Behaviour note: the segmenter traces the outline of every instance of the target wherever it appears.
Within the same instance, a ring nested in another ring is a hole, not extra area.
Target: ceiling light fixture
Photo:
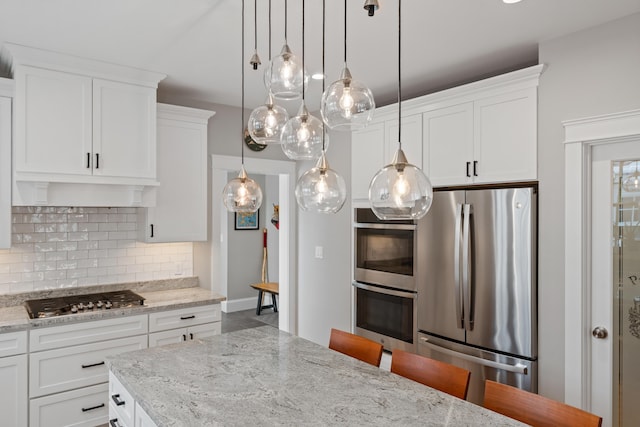
[[[297,202],[301,209],[305,211],[312,211],[320,213],[336,213],[341,210],[346,200],[347,193],[344,179],[336,172],[330,168],[326,156],[326,148],[324,142],[326,135],[326,130],[323,126],[323,142],[321,155],[315,167],[304,173],[298,180],[296,185],[295,194]],[[325,70],[325,49],[326,11],[325,0],[323,0],[322,5],[322,36],[322,61],[323,75]],[[322,89],[324,93],[324,81],[323,79]]]
[[[331,84],[323,94],[321,102],[321,114],[324,122],[331,130],[342,130],[349,131],[363,128],[371,121],[375,107],[373,95],[370,89],[360,81],[353,79],[347,64],[347,0],[344,0],[344,66],[339,79]]]
[[[288,7],[287,0],[285,0],[285,25],[284,36],[285,40],[280,54],[271,60],[270,66],[265,71],[265,83],[268,91],[270,89],[274,97],[280,99],[296,99],[300,97],[303,92],[307,82],[307,77],[303,64],[301,65],[297,56],[293,54],[288,44],[287,38],[288,24]]]
[[[241,91],[242,95],[241,123],[240,136],[242,165],[238,177],[231,180],[225,185],[222,193],[224,205],[229,212],[254,212],[258,210],[261,205],[263,196],[262,191],[259,185],[247,175],[244,165],[244,103],[245,99],[244,86],[245,82],[244,75],[244,57],[245,53],[244,46],[244,34],[245,0],[242,0],[242,35],[241,40],[242,44],[241,53],[241,73],[242,87]]]
[[[258,54],[257,49],[257,0],[254,0],[254,53],[250,59],[250,63],[252,66],[253,70],[257,70],[259,65],[262,64]]]
[[[323,137],[323,122],[309,113],[305,101],[305,91],[303,87],[302,94],[302,102],[298,114],[287,121],[282,131],[281,139],[283,152],[291,159],[296,160],[313,160],[318,158],[321,154],[323,143],[328,144],[328,139]],[[305,55],[305,0],[302,0],[302,69],[304,69]]]
[[[265,145],[281,143],[281,136],[282,130],[289,118],[286,109],[275,104],[273,96],[269,88],[268,93],[264,106],[262,105],[253,110],[249,117],[248,125],[248,129],[251,136],[256,143]],[[269,36],[268,40],[269,46],[269,57],[271,57],[271,0],[269,0]]]
[[[372,17],[374,14],[379,8],[379,4],[377,0],[366,0],[364,5],[364,9],[368,11],[368,16]]]
[[[409,163],[402,149],[401,134],[402,125],[401,104],[401,6],[402,0],[398,0],[398,143],[398,147],[391,164],[384,166],[373,178],[369,187],[369,198],[372,210],[379,219],[386,220],[401,220],[422,218],[428,211],[431,205],[433,197],[433,191],[430,181],[421,169]]]

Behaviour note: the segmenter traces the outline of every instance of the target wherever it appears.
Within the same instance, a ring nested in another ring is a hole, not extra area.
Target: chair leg
[[[261,313],[262,305],[263,291],[259,290],[257,305],[256,311],[256,315],[260,315]]]
[[[273,312],[276,313],[278,312],[277,302],[276,297],[276,295],[272,293],[271,296],[273,308]]]

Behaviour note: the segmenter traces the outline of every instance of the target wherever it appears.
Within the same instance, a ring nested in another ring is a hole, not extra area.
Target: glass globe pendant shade
[[[264,79],[267,90],[270,90],[274,97],[278,99],[296,99],[301,97],[307,82],[307,75],[301,62],[297,56],[293,54],[286,42],[279,55],[275,57],[271,60],[270,65],[266,67]]]
[[[640,161],[636,161],[636,168],[635,172],[627,176],[623,181],[622,186],[625,191],[630,192],[640,192],[640,173],[638,170],[638,164]]]
[[[315,167],[307,171],[298,179],[295,191],[296,200],[302,210],[323,213],[337,213],[344,205],[346,198],[346,185],[344,180],[340,175],[330,168],[323,151]]]
[[[323,94],[321,102],[321,114],[324,122],[330,129],[347,131],[360,129],[368,125],[372,118],[375,108],[375,103],[371,90],[362,83],[352,78],[349,70],[346,66],[342,71],[340,79],[332,83]]]
[[[229,181],[225,186],[223,190],[223,202],[226,208],[230,212],[254,212],[258,210],[262,203],[263,195],[260,186],[253,180],[248,177],[243,164],[239,174],[239,176]]]
[[[402,150],[398,148],[392,163],[382,168],[373,178],[369,187],[369,198],[371,207],[376,216],[383,220],[396,220],[419,219],[425,215],[431,206],[433,195],[433,189],[429,179],[419,168],[407,162],[406,156]]]
[[[286,123],[281,133],[282,147],[283,151],[288,158],[295,160],[314,160],[318,158],[322,152],[323,138],[323,126],[322,121],[311,115],[310,115],[304,102],[303,102],[296,116],[289,119]],[[324,140],[325,150],[328,146],[329,140],[326,134]]]
[[[272,95],[269,93],[265,104],[254,109],[250,115],[248,123],[248,129],[251,136],[256,143],[261,144],[277,144],[281,143],[281,133],[289,117],[286,109],[274,103]]]

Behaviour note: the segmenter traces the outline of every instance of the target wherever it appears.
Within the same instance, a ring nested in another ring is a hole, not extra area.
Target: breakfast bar
[[[402,425],[463,426],[479,425],[522,426],[519,422],[352,358],[301,338],[265,325],[177,345],[171,345],[121,354],[107,360],[114,381],[126,391],[145,414],[156,426],[267,425]]]

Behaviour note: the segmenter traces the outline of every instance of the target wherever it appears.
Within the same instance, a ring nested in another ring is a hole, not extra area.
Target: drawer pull
[[[120,423],[118,422],[117,418],[114,418],[109,421],[110,426],[113,427],[122,427]]]
[[[195,315],[190,315],[192,316],[183,316],[179,318],[182,320],[194,319],[195,317]]]
[[[81,365],[83,369],[104,365],[105,363],[103,360],[102,362],[96,363],[95,364]]]
[[[191,340],[195,339],[194,338],[194,337],[193,333],[190,333],[189,335]]]
[[[186,335],[184,334],[182,335],[183,341],[186,341]]]
[[[82,408],[82,412],[87,412],[92,410],[99,409],[105,407],[105,405],[103,402],[102,404],[95,406],[87,408]]]
[[[111,396],[111,397],[116,406],[121,406],[125,405],[126,402],[122,400],[120,400],[120,394],[115,394]]]

